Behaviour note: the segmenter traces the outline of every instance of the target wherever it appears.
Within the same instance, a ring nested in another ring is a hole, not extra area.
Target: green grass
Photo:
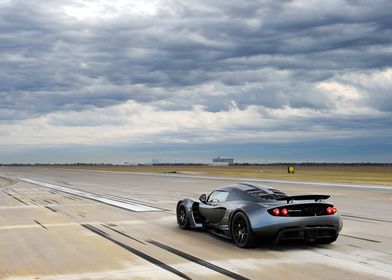
[[[90,170],[99,170],[133,172],[166,173],[168,172],[187,173],[202,175],[213,175],[233,177],[255,178],[276,179],[296,180],[307,181],[334,182],[371,184],[392,185],[392,166],[297,166],[294,174],[287,174],[287,166],[280,165],[262,166],[226,166],[222,167],[214,166],[200,166],[183,165],[179,166],[70,166],[65,168],[85,169]]]

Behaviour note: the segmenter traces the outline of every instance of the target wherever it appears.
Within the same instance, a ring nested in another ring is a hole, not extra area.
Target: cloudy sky
[[[0,162],[105,162],[146,161],[156,158],[167,160],[207,161],[217,155],[234,157],[240,161],[272,162],[277,161],[359,161],[392,162],[392,1],[333,0],[285,1],[267,0],[253,1],[97,0],[0,0]]]

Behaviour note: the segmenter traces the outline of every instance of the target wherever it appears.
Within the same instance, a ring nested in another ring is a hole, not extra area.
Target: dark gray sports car
[[[342,227],[342,222],[336,208],[331,204],[324,201],[330,197],[326,195],[311,195],[289,196],[282,192],[273,188],[258,186],[247,183],[239,183],[239,184],[222,187],[212,192],[208,197],[204,194],[201,195],[198,202],[188,198],[179,201],[177,205],[177,221],[180,229],[195,228],[204,228],[220,236],[233,239],[236,245],[243,248],[253,246],[257,240],[268,239],[276,243],[285,240],[302,240],[310,242],[327,244],[335,241]]]

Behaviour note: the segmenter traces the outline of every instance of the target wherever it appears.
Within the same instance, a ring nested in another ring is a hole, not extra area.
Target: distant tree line
[[[65,166],[185,166],[206,166],[209,164],[199,163],[170,163],[148,164],[132,164],[134,165],[126,164],[98,163],[56,163],[52,164],[48,163],[31,163],[27,164],[23,163],[0,163],[0,166],[41,166],[45,167],[56,166],[60,167]],[[278,162],[274,163],[234,163],[229,166],[392,166],[392,163],[385,163],[363,162],[349,162],[345,163],[331,162]]]

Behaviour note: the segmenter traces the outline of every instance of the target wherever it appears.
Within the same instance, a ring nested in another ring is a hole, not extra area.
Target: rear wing
[[[282,201],[286,200],[288,204],[290,201],[297,200],[313,200],[316,202],[323,200],[329,199],[330,195],[298,195],[296,196],[290,196],[282,197],[275,200]]]

